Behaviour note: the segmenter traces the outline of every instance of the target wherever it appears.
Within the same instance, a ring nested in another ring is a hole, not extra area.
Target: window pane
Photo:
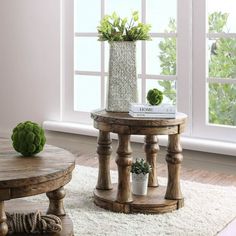
[[[169,23],[173,21],[176,22],[177,2],[176,0],[148,0],[147,2],[146,0],[147,6],[147,23],[151,24],[152,26],[151,32],[163,32],[167,31],[170,32],[174,32],[176,31],[176,27],[167,29],[167,25],[169,25]]]
[[[97,109],[101,107],[101,85],[100,77],[94,76],[93,76],[76,75],[74,81],[74,110],[77,111],[82,111],[89,112],[94,109]]]
[[[109,15],[115,12],[121,17],[126,17],[130,18],[132,16],[132,12],[135,11],[139,11],[139,15],[141,20],[141,0],[134,0],[130,1],[124,0],[106,0],[105,3],[105,14],[109,14]]]
[[[207,56],[208,54],[209,68],[209,77],[230,78],[235,78],[236,76],[236,39],[230,38],[218,38],[220,39],[212,40],[208,40],[208,51]]]
[[[101,65],[100,67],[101,55],[101,49],[100,45],[101,43],[94,37],[79,37],[75,38],[75,70],[86,71],[100,71]]]
[[[236,85],[234,84],[226,84],[214,83],[210,83],[208,89],[209,89],[208,94],[208,103],[209,101],[208,108],[208,122],[212,124],[216,124],[232,126],[236,126]]]
[[[75,13],[74,24],[75,32],[97,32],[97,27],[101,18],[100,13],[100,1],[96,0],[97,1],[91,0],[85,0],[87,1],[81,0],[74,0],[74,15]]]
[[[146,95],[150,89],[152,89],[156,88],[163,92],[164,96],[163,99],[163,103],[176,104],[176,83],[175,81],[161,80],[147,79],[146,82]]]
[[[209,32],[231,32],[235,33],[236,31],[236,23],[235,25],[236,20],[236,16],[235,12],[236,6],[236,1],[234,0],[223,0],[225,1],[219,0],[208,0],[207,3],[208,22],[209,28]]]
[[[161,39],[153,38],[152,41],[147,41],[147,54],[146,61],[147,69],[146,67],[147,74],[152,74],[171,75],[175,75],[176,73],[176,38],[167,38]]]

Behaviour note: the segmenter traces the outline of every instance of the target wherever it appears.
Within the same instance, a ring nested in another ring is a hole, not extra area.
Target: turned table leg
[[[145,144],[144,143],[144,148],[146,155],[146,159],[148,163],[152,166],[152,169],[150,173],[149,172],[148,186],[151,187],[155,187],[159,186],[158,182],[157,173],[157,154],[159,150],[158,139],[159,138],[155,135],[146,135],[144,140]]]
[[[106,190],[112,189],[112,187],[110,175],[110,158],[112,151],[111,143],[112,143],[109,132],[99,131],[98,144],[97,148],[97,152],[99,160],[99,167],[98,178],[96,187],[97,189]]]
[[[6,222],[7,218],[6,217],[4,205],[4,201],[0,201],[0,236],[4,236],[7,235],[8,231],[8,227]]]
[[[49,199],[49,206],[47,212],[47,214],[53,214],[57,216],[62,216],[66,215],[64,207],[63,200],[66,194],[64,188],[65,187],[61,187],[53,191],[49,192],[46,193],[46,194]]]
[[[117,152],[117,156],[116,161],[118,168],[118,184],[117,195],[116,200],[121,203],[130,202],[132,202],[132,198],[130,182],[130,173],[132,162],[132,156],[131,158],[132,150],[130,144],[130,135],[124,135],[118,134],[118,138],[119,142]]]
[[[167,151],[166,159],[168,166],[168,181],[167,188],[165,196],[166,199],[178,200],[183,198],[180,187],[180,173],[181,163],[183,158],[182,153],[181,154],[182,150],[180,143],[180,135],[178,134],[172,134],[174,135],[169,135]]]

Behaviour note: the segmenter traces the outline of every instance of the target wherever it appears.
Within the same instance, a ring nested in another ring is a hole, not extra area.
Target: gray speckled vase
[[[129,106],[130,102],[137,102],[138,98],[137,93],[137,83],[136,60],[136,42],[122,41],[120,42],[110,42],[110,47],[109,70],[109,75],[107,93],[107,99],[106,110],[112,112],[129,112]]]

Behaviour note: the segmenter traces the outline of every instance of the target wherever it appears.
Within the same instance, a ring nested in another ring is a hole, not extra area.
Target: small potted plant
[[[131,169],[132,177],[132,190],[133,194],[138,195],[146,195],[147,193],[148,179],[151,168],[150,164],[143,159],[136,159],[136,161],[132,163]]]
[[[138,101],[137,75],[136,60],[136,41],[141,40],[150,40],[151,38],[150,33],[151,25],[144,23],[140,22],[138,10],[132,13],[131,19],[126,18],[122,18],[115,12],[111,15],[106,15],[100,22],[99,26],[97,27],[98,33],[99,41],[108,41],[110,46],[109,67],[109,71],[107,95],[107,101],[106,110],[112,112],[128,112],[130,102],[134,103]]]

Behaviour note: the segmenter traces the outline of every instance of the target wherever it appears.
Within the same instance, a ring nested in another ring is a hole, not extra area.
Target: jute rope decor
[[[50,215],[50,214],[46,215],[42,215],[42,213],[38,210],[34,213],[30,213],[26,214],[22,213],[15,213],[9,214],[11,213],[6,212],[7,219],[8,231],[9,234],[18,233],[35,233],[35,234],[39,233],[43,233],[60,232],[62,229],[62,223],[60,218],[54,215]]]

